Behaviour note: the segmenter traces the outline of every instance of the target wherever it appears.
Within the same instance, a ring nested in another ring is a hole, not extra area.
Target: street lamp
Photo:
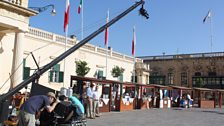
[[[50,6],[52,8],[51,15],[54,16],[56,15],[56,11],[54,6],[55,5],[51,4],[43,7],[28,7],[31,9],[36,11],[40,13],[44,11],[46,11]]]

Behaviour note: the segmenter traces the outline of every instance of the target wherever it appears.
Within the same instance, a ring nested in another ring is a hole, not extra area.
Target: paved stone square
[[[102,113],[102,116],[95,119],[88,119],[87,122],[87,126],[144,126],[196,126],[224,126],[224,109],[205,109],[193,108],[189,109],[181,108],[173,108],[169,109],[161,109],[139,110],[135,110],[123,112],[116,112]]]

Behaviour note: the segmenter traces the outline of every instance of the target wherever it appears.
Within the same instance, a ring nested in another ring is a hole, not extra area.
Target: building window
[[[195,76],[201,76],[201,72],[197,72],[196,71]]]
[[[103,71],[102,70],[98,70],[97,73],[97,79],[105,80],[106,79],[103,75]]]
[[[216,76],[216,72],[210,72],[209,71],[208,76]]]
[[[136,75],[134,79],[134,76],[131,76],[131,82],[132,82],[137,83],[138,81],[137,82],[137,77]],[[134,82],[134,81],[135,81],[136,82]]]
[[[49,82],[54,82],[58,83],[63,82],[64,76],[64,72],[60,71],[60,64],[57,64],[53,66],[49,72]]]
[[[118,78],[120,82],[123,82],[123,74],[121,74]]]
[[[26,59],[23,59],[23,80],[26,80],[29,76],[30,78],[30,67],[26,67]]]
[[[193,84],[192,82],[193,87],[203,87],[205,83],[205,79],[207,84],[208,82],[208,77],[207,79],[199,77],[194,77],[192,78]]]
[[[224,79],[223,81],[224,78],[222,77],[211,77],[207,76],[209,77],[194,77],[192,78],[193,82],[192,85],[193,83],[193,87],[204,87],[215,86],[215,87],[219,85],[224,84]]]
[[[149,83],[152,84],[156,84],[165,85],[165,76],[149,76]]]
[[[181,73],[181,85],[187,85],[187,74],[188,73],[185,72]]]
[[[172,73],[168,73],[168,85],[170,85],[174,84],[174,74]]]

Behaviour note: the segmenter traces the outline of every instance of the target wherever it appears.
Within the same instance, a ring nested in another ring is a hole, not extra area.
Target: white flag
[[[207,19],[211,18],[211,11],[210,9],[205,17],[204,17],[203,22],[204,24],[207,20]]]

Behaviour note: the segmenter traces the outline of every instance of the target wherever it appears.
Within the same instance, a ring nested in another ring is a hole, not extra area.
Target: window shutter
[[[120,77],[119,75],[119,81],[123,82],[123,75],[122,73]]]
[[[53,71],[49,71],[49,81],[52,82],[53,82]]]
[[[134,80],[133,81],[134,77],[133,75],[131,78],[131,82],[133,82]],[[135,82],[136,84],[137,82],[137,76],[135,76]]]
[[[52,69],[54,71],[60,71],[60,64],[57,64],[53,66]]]
[[[64,76],[64,72],[59,72],[59,82],[63,82]]]
[[[24,67],[23,70],[23,80],[26,80],[30,75],[30,67]]]
[[[103,77],[103,71],[99,70],[98,73],[98,79]]]

